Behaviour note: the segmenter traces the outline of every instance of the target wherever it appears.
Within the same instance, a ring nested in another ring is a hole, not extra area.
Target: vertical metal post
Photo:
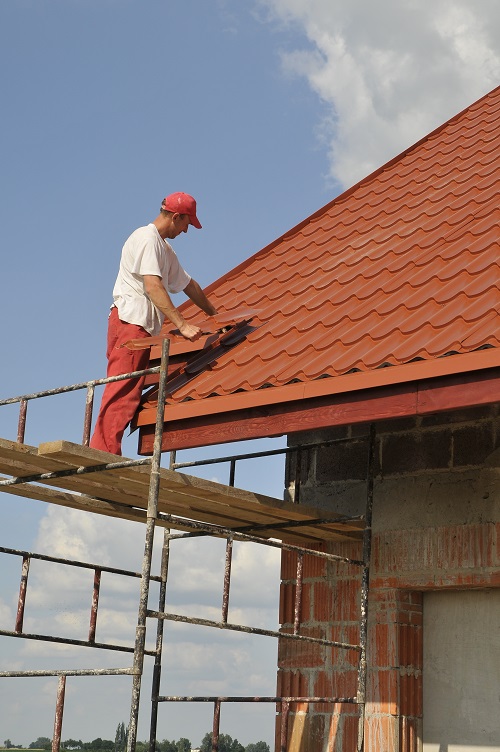
[[[151,712],[150,733],[149,752],[155,752],[156,748],[157,725],[158,719],[158,698],[160,690],[162,663],[163,637],[164,633],[165,623],[163,619],[159,619],[157,623],[157,634],[155,656],[155,661],[153,671],[151,698]],[[164,528],[161,562],[159,600],[159,605],[158,609],[160,613],[165,611],[170,548],[170,540],[171,528]],[[174,450],[169,453],[169,466],[172,470],[176,460],[176,451]]]
[[[16,613],[15,632],[18,633],[22,633],[23,629],[23,624],[25,604],[26,595],[30,562],[30,557],[24,554],[23,559],[22,570],[18,602],[17,615]]]
[[[280,740],[280,752],[287,752],[288,738],[288,721],[290,705],[288,701],[281,701],[281,717]]]
[[[226,542],[225,570],[224,575],[223,597],[222,604],[222,623],[227,623],[229,600],[230,581],[232,560],[233,544],[233,538],[228,538]]]
[[[303,581],[303,552],[299,552],[297,558],[296,585],[294,618],[294,635],[298,634],[300,629],[302,605]]]
[[[302,452],[299,447],[296,452],[296,464],[295,473],[294,490],[294,494],[293,503],[299,504],[300,500],[301,479],[302,465]]]
[[[220,720],[220,709],[221,705],[219,700],[216,700],[214,703],[213,731],[212,732],[212,752],[218,752],[219,746]]]
[[[20,406],[18,423],[17,442],[22,444],[24,443],[27,412],[28,402],[25,398],[20,401]]]
[[[52,752],[59,752],[60,748],[63,716],[65,695],[66,681],[66,676],[60,676],[59,678],[58,685],[54,726],[54,730],[52,742]]]
[[[363,752],[364,746],[364,736],[367,670],[367,658],[366,654],[368,629],[368,606],[372,524],[373,502],[375,439],[375,425],[371,423],[370,430],[368,460],[365,523],[363,538],[363,560],[364,564],[362,574],[360,604],[361,611],[360,628],[360,645],[361,649],[358,667],[358,682],[357,701],[360,706],[360,711],[358,725],[358,738],[356,752]]]
[[[230,470],[229,485],[230,487],[234,487],[235,481],[236,459],[232,459],[230,462]]]
[[[148,600],[155,525],[158,508],[158,498],[160,482],[160,471],[162,440],[166,397],[166,384],[168,369],[169,339],[164,339],[162,343],[158,398],[153,452],[151,464],[145,542],[142,570],[140,598],[134,653],[134,670],[130,715],[127,745],[127,752],[135,752],[136,743],[141,683],[143,670]]]
[[[83,446],[89,446],[90,440],[91,427],[93,410],[94,397],[95,389],[95,385],[91,384],[87,388],[85,411],[84,420],[84,425],[82,443]]]
[[[94,571],[94,578],[92,599],[89,630],[89,641],[92,645],[95,641],[98,608],[98,606],[102,570],[96,567]]]
[[[161,670],[162,662],[163,636],[165,623],[163,619],[158,619],[157,626],[157,632],[155,656],[155,661],[153,671],[151,698],[151,704],[150,742],[149,747],[150,752],[155,752],[156,746],[157,725],[158,713],[158,698],[160,691]],[[159,596],[159,604],[158,611],[161,613],[165,611],[166,593],[170,547],[170,529],[165,527],[164,532],[161,561],[161,578]]]

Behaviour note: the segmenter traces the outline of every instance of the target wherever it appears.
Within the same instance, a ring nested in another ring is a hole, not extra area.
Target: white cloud
[[[136,523],[110,518],[81,511],[57,506],[49,506],[39,525],[38,534],[35,543],[35,549],[39,552],[50,552],[51,556],[105,565],[126,568],[135,571],[140,570],[142,559],[144,535],[144,527]]]
[[[136,571],[140,570],[139,554],[143,551],[145,529],[144,525],[123,522],[59,507],[48,507],[40,523],[35,549],[62,557]],[[31,565],[24,623],[25,631],[83,640],[88,639],[93,570],[34,560]],[[222,619],[222,596],[226,540],[197,537],[171,541],[166,611],[218,621]],[[272,548],[234,541],[228,622],[267,629],[276,629],[279,597],[279,550]],[[133,645],[139,597],[140,580],[102,572],[96,639],[100,642]],[[168,641],[176,644],[176,649],[196,663],[201,652],[206,658],[208,645],[216,645],[219,652],[222,642],[234,640],[234,633],[209,629],[189,626],[167,622]],[[47,642],[29,642],[22,656],[47,658],[52,655],[87,663],[84,649],[71,646],[54,646]],[[158,585],[151,583],[150,608],[157,608]],[[155,544],[157,560],[163,534],[158,528]],[[148,643],[154,639],[152,627],[148,632]],[[189,650],[180,649],[187,639],[190,646]],[[153,565],[152,574],[158,573],[158,567]],[[131,563],[127,551],[136,560]]]
[[[494,32],[500,24],[500,5],[489,0],[479,3],[468,0],[435,0],[431,4],[411,0],[379,0],[374,4],[363,0],[259,0],[259,5],[267,10],[271,19],[304,36],[308,43],[297,49],[297,35],[292,36],[295,49],[281,51],[284,71],[305,78],[324,104],[324,117],[317,129],[329,152],[329,176],[347,188],[408,147],[497,85],[500,74],[500,42]]]

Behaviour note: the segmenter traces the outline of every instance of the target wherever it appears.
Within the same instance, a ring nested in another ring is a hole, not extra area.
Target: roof
[[[500,129],[500,86],[212,284],[207,290],[218,311],[229,314],[242,308],[256,310],[240,337],[236,328],[221,336],[214,334],[196,343],[173,345],[172,372],[165,418],[182,431],[182,421],[197,419],[197,426],[218,414],[341,394],[347,395],[366,390],[500,367],[500,232]],[[154,424],[154,405],[147,396],[136,422],[140,427]],[[203,318],[190,302],[182,308],[187,319],[204,325]]]

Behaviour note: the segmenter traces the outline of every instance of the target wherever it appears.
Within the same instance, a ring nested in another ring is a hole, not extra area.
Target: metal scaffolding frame
[[[143,560],[141,573],[101,565],[52,557],[1,547],[0,552],[23,558],[15,630],[0,630],[0,636],[18,637],[133,653],[133,665],[127,668],[38,671],[0,671],[0,677],[58,676],[58,681],[52,750],[58,752],[60,748],[66,681],[66,676],[132,675],[132,691],[126,752],[135,752],[142,678],[145,656],[154,658],[151,701],[150,750],[155,750],[159,704],[165,702],[213,703],[212,752],[218,752],[221,706],[225,703],[275,703],[281,716],[279,752],[288,752],[289,713],[294,703],[351,704],[359,707],[357,752],[364,750],[364,720],[367,667],[367,631],[375,430],[373,424],[370,428],[366,486],[366,503],[361,560],[356,560],[259,536],[259,531],[270,530],[278,532],[280,527],[292,528],[300,525],[332,522],[331,517],[301,522],[247,526],[236,530],[158,511],[162,438],[166,400],[169,342],[166,338],[162,345],[160,366],[104,379],[95,380],[0,401],[0,406],[20,403],[17,440],[21,445],[24,441],[28,401],[80,389],[87,389],[82,445],[89,445],[95,387],[111,382],[151,374],[160,374],[153,454],[147,458],[17,477],[0,480],[0,487],[54,479],[66,476],[140,465],[150,465],[150,473]],[[357,693],[354,697],[250,696],[161,696],[160,691],[164,629],[165,621],[171,621],[270,637],[280,640],[291,640],[356,652],[358,656]],[[272,631],[228,622],[233,541],[247,541],[296,553],[297,561],[293,632]],[[30,562],[35,559],[94,570],[88,640],[80,640],[23,632],[23,623]],[[354,644],[312,637],[300,634],[303,585],[303,564],[306,555],[357,567],[360,574],[359,642]],[[219,621],[183,616],[165,611],[170,547],[170,541],[201,535],[227,539],[221,614]],[[140,592],[134,645],[127,646],[95,642],[101,576],[103,571],[131,578],[140,578]],[[216,463],[230,463],[229,486],[234,486],[236,461],[280,454],[297,454],[294,502],[299,503],[301,453],[312,448],[341,443],[346,440],[337,439],[283,449],[229,456],[193,462],[177,463],[175,453],[170,454],[170,468],[174,470]],[[151,573],[154,535],[157,525],[164,528],[159,577]],[[155,650],[146,649],[146,629],[148,620],[156,620],[157,628]],[[158,610],[148,610],[150,582],[159,582]],[[171,533],[177,522],[192,532]],[[359,518],[337,516],[334,522],[350,522]]]

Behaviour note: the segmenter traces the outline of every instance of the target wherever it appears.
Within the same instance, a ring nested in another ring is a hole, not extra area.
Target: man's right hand
[[[198,327],[194,325],[184,322],[179,326],[179,330],[183,337],[191,341],[197,340],[202,334],[202,330]]]

